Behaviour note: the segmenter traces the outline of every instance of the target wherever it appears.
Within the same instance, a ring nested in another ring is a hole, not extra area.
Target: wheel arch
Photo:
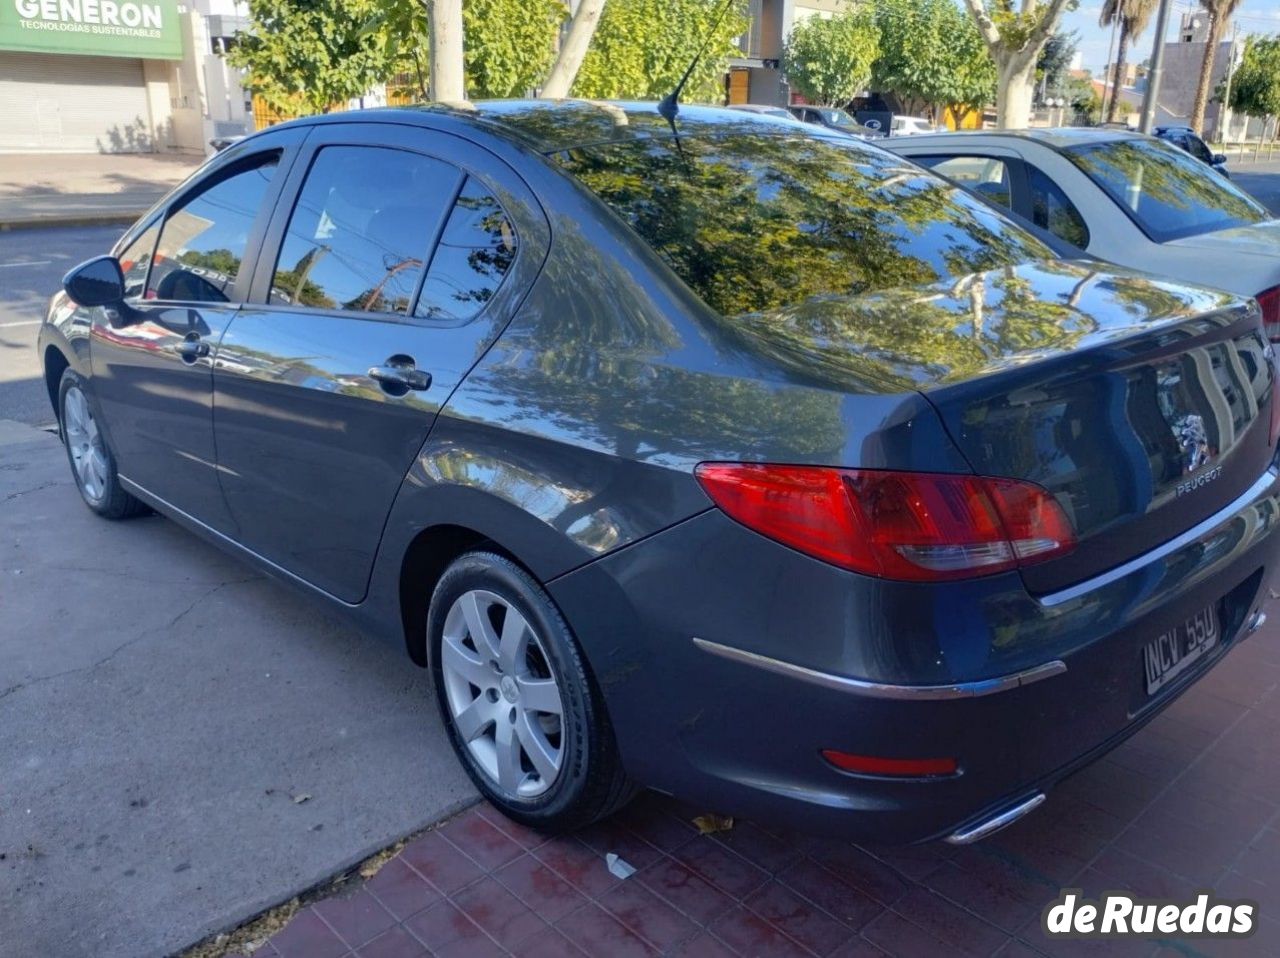
[[[44,377],[47,393],[56,418],[61,426],[61,411],[59,407],[59,391],[62,378],[66,370],[72,366],[71,361],[60,347],[55,343],[50,343],[45,348],[43,354],[43,363]]]

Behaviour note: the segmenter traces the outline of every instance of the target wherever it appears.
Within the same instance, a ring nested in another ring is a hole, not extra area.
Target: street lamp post
[[[1171,0],[1160,0],[1151,63],[1140,123],[1140,131],[1150,134],[1154,126],[1160,85],[1162,77],[1165,40],[1170,11],[1172,5]]]

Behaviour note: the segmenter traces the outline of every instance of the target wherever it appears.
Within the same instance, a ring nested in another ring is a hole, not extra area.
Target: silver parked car
[[[1121,265],[1258,298],[1271,339],[1280,339],[1280,224],[1265,208],[1211,168],[1163,140],[1126,130],[1065,128],[924,135],[885,140],[882,145],[998,203],[1094,257]]]

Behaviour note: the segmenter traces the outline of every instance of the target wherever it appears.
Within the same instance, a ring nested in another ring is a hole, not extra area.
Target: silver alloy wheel
[[[102,438],[83,391],[77,386],[72,385],[66,391],[63,411],[65,439],[70,453],[77,481],[83,493],[94,502],[100,502],[105,495],[108,473],[106,456],[102,443]]]
[[[456,600],[446,616],[441,647],[441,666],[450,718],[479,768],[503,791],[523,799],[537,798],[553,786],[564,759],[563,706],[558,684],[541,641],[522,614],[499,595],[485,590],[469,590]]]

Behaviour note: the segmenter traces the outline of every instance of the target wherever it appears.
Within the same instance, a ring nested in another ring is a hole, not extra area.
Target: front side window
[[[1267,211],[1249,196],[1185,152],[1159,140],[1133,139],[1081,144],[1064,149],[1064,154],[1110,197],[1123,208],[1148,237],[1157,242],[1262,222],[1268,218]]]
[[[514,228],[495,196],[474,177],[469,177],[460,193],[435,251],[414,315],[423,319],[454,321],[470,319],[482,311],[494,294],[514,261],[517,246]]]
[[[146,298],[168,301],[220,303],[229,301],[242,266],[252,228],[267,194],[279,157],[275,152],[227,175],[219,175],[215,183],[167,214],[161,230],[146,288]]]
[[[726,316],[786,308],[823,296],[847,296],[904,286],[929,285],[977,272],[1054,256],[1046,246],[953,184],[855,140],[796,134],[734,133],[703,137],[655,138],[582,147],[559,155],[559,162],[614,210],[710,308]]]
[[[1059,186],[1038,168],[1028,164],[1026,168],[1032,205],[1032,219],[1035,224],[1081,249],[1085,249],[1090,241],[1089,232],[1082,216]]]
[[[333,146],[319,150],[293,209],[275,269],[269,296],[270,304],[406,315],[421,276],[432,239],[459,178],[458,170],[445,162],[407,151],[381,147]]]
[[[958,183],[970,190],[1007,208],[1012,208],[1010,176],[1007,164],[1000,159],[980,156],[955,156],[951,157],[919,157],[913,158],[933,171]]]
[[[136,299],[143,296],[149,268],[152,260],[159,231],[159,223],[153,223],[138,236],[118,257],[124,279],[126,299]]]

